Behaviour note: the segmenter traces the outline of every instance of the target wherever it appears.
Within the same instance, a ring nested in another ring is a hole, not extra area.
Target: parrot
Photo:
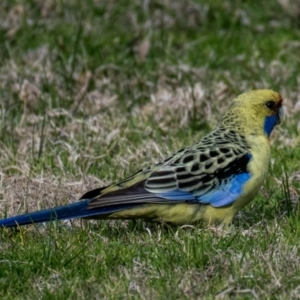
[[[105,220],[106,219],[139,219],[181,225],[203,223],[208,225],[213,224],[230,224],[237,213],[254,199],[267,176],[270,157],[270,136],[275,126],[281,123],[283,116],[283,99],[277,92],[266,89],[248,91],[241,94],[231,101],[227,110],[216,128],[194,144],[181,149],[163,161],[140,170],[134,174],[117,183],[86,192],[77,202],[65,205],[11,217],[0,220],[0,228],[7,227],[18,227],[24,225],[61,220],[68,220],[76,218]]]

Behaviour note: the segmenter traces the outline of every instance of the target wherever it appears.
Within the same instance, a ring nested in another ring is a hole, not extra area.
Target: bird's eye
[[[264,104],[270,109],[273,110],[275,110],[276,106],[276,103],[273,101],[269,101]]]

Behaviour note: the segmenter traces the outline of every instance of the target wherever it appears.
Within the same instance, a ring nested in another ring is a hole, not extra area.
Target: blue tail
[[[121,210],[128,207],[128,205],[119,206],[115,206],[105,207],[93,209],[87,209],[88,205],[91,200],[89,199],[67,205],[56,207],[49,209],[39,211],[17,216],[8,218],[6,219],[0,220],[0,227],[15,227],[23,225],[31,224],[35,223],[46,222],[56,220],[64,220],[76,218],[90,218],[97,215],[99,219],[101,215],[106,215],[113,212]]]
[[[23,225],[35,223],[45,222],[53,220],[63,220],[70,219],[83,216],[86,216],[88,211],[86,209],[87,205],[91,200],[86,200],[76,203],[44,210],[26,214],[8,218],[6,219],[0,220],[0,227],[14,227],[19,225]]]

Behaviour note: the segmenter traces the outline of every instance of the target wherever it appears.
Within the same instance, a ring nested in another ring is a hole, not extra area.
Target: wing
[[[149,177],[145,184],[145,189],[159,197],[170,200],[176,201],[183,201],[193,203],[209,204],[215,207],[220,207],[228,205],[235,201],[242,193],[244,184],[250,179],[251,175],[247,170],[247,166],[252,156],[241,148],[224,146],[222,147],[216,147],[212,150],[198,151],[187,153],[178,160],[166,166],[163,166]]]

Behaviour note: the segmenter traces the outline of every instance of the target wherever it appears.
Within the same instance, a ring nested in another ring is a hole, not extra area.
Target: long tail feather
[[[122,205],[116,206],[104,207],[97,209],[88,209],[88,205],[91,200],[89,199],[75,203],[63,206],[53,208],[30,213],[9,218],[0,220],[0,227],[15,227],[29,224],[45,222],[56,220],[66,220],[76,218],[91,218],[94,216],[100,217],[102,214],[105,219],[105,215],[124,209],[129,208],[133,205]]]
[[[53,220],[61,220],[70,219],[82,216],[82,215],[86,215],[86,209],[85,209],[87,205],[90,200],[79,202],[72,204],[67,205],[39,211],[22,215],[11,217],[6,219],[0,220],[0,227],[4,226],[5,227],[14,227],[19,225],[23,225],[35,223],[45,222]]]

